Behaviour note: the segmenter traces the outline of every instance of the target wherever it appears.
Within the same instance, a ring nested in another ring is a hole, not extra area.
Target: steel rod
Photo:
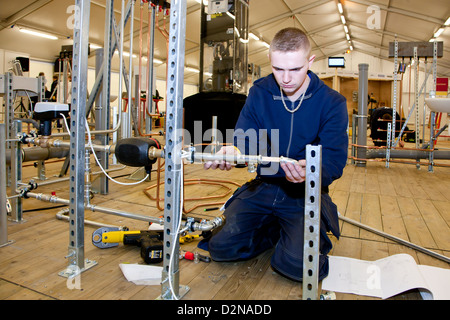
[[[132,213],[126,211],[99,206],[92,204],[84,204],[84,209],[87,209],[93,212],[99,212],[123,217],[142,221],[154,223],[163,224],[163,218],[159,218]],[[26,196],[42,201],[61,204],[68,205],[70,204],[70,200],[51,195],[40,193],[27,192]]]
[[[421,252],[441,260],[450,263],[450,258],[437,253],[407,241],[389,234],[383,232],[371,227],[346,217],[339,214],[338,216],[340,220],[344,221],[361,228],[386,238],[393,241],[397,242],[413,249]]]
[[[298,161],[294,159],[286,157],[280,156],[282,157],[274,157],[258,155],[252,155],[238,154],[234,155],[228,154],[217,154],[201,153],[193,152],[187,156],[188,160],[192,160],[197,161],[224,161],[232,163],[257,163],[259,164],[273,162],[286,162],[297,163]]]

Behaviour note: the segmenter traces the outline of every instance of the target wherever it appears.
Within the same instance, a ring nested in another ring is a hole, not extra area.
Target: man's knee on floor
[[[209,241],[208,245],[208,249],[211,257],[214,261],[227,261],[236,259],[236,256],[234,254],[233,246],[228,243],[226,243],[217,237],[212,237]]]

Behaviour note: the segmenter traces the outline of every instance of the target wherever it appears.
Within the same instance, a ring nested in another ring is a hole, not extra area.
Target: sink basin
[[[431,110],[435,112],[450,113],[450,98],[426,98],[425,101],[427,105]]]

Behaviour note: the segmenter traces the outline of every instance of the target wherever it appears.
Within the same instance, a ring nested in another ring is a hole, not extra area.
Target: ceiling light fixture
[[[201,72],[198,70],[198,69],[190,67],[186,67],[186,70],[189,71],[197,73]]]
[[[438,29],[434,34],[434,38],[438,38],[442,33],[444,31],[444,27],[443,29],[442,27]]]
[[[340,18],[344,28],[346,38],[349,43],[350,50],[351,52],[353,50],[353,46],[351,44],[351,39],[349,33],[349,29],[347,25],[346,24],[346,20],[344,14],[343,6],[340,0],[337,0],[337,6],[340,16]],[[348,53],[348,50],[347,51]]]
[[[445,26],[449,26],[450,24],[450,17],[448,18],[447,19],[444,24]]]
[[[208,6],[208,0],[203,0],[203,3],[205,6]],[[196,2],[200,4],[202,1],[202,0],[196,0]]]
[[[44,38],[53,40],[57,40],[58,38],[58,37],[48,34],[32,30],[28,29],[20,28],[19,29],[20,32],[36,36]]]
[[[255,40],[257,41],[261,39],[253,33],[251,31],[249,34],[249,38],[250,37]]]
[[[339,0],[337,4],[340,15],[341,14],[343,14],[343,9],[342,5],[340,1]]]
[[[125,50],[122,54],[124,55],[122,56],[129,57],[130,55],[130,53],[129,52],[125,52]],[[113,54],[119,54],[119,50],[116,49],[115,53]],[[137,55],[135,54],[132,55],[133,58],[137,58]]]

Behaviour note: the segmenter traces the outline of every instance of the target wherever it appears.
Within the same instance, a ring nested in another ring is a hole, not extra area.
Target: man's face
[[[284,52],[276,51],[270,52],[270,59],[274,76],[277,82],[288,97],[298,98],[301,92],[300,88],[305,84],[305,80],[307,76],[307,72],[313,63],[315,56],[310,57],[308,53],[301,50],[296,51]]]

